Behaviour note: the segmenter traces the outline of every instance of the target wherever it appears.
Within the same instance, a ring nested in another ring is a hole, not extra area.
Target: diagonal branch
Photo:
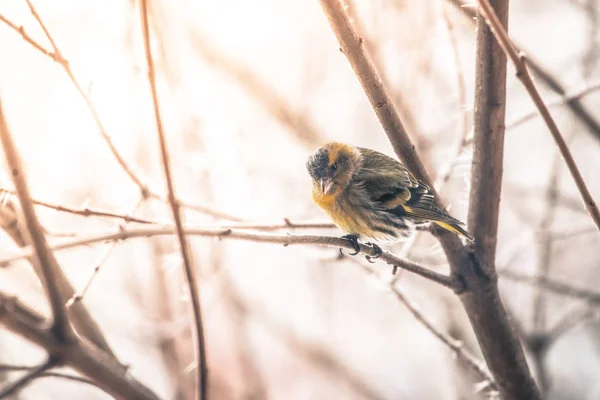
[[[478,0],[481,12],[492,31],[505,54],[510,58],[516,69],[516,74],[529,94],[549,129],[558,148],[565,161],[587,209],[599,230],[600,230],[600,212],[585,183],[566,142],[563,137],[530,76],[528,70],[524,54],[518,52],[491,6],[488,0]]]
[[[53,324],[53,331],[62,341],[69,342],[75,340],[75,336],[69,321],[64,299],[59,288],[60,267],[53,253],[49,248],[42,228],[34,209],[21,160],[10,132],[0,102],[0,140],[2,144],[8,167],[11,173],[20,202],[29,237],[35,251],[35,258],[41,271],[43,279],[41,279],[52,310]]]
[[[69,345],[57,340],[53,332],[45,328],[45,318],[34,310],[12,297],[0,292],[0,324],[19,336],[42,347],[50,354],[60,354],[62,362],[94,381],[95,385],[114,397],[120,399],[159,400],[158,396],[139,382],[128,372],[127,368],[119,364],[117,360],[83,339],[73,344]]]
[[[525,61],[535,75],[553,91],[563,97],[566,105],[577,118],[582,121],[589,131],[595,138],[600,140],[600,123],[596,118],[585,106],[581,101],[580,97],[575,96],[571,98],[567,90],[564,85],[531,56],[528,56]],[[453,5],[464,15],[474,23],[476,15],[474,4],[468,4],[463,0],[447,0]],[[522,49],[522,46],[518,45],[517,48]]]
[[[202,318],[198,285],[196,279],[191,253],[183,225],[180,204],[176,196],[171,171],[171,164],[166,141],[166,137],[163,127],[159,104],[154,65],[151,50],[148,16],[148,0],[141,0],[140,11],[146,60],[148,69],[148,78],[151,90],[159,144],[164,172],[172,214],[174,220],[181,253],[192,306],[195,328],[197,351],[196,361],[198,366],[197,389],[199,399],[206,400],[208,391],[206,355],[204,333]]]
[[[26,0],[32,14],[42,29],[51,44],[53,52],[46,49],[25,32],[24,28],[18,26],[0,14],[0,21],[4,23],[22,37],[26,42],[61,66],[69,78],[84,101],[90,113],[110,151],[128,177],[139,189],[143,197],[152,197],[167,202],[164,196],[151,189],[136,173],[120,153],[104,125],[90,97],[83,88],[73,72],[67,59],[63,57],[61,52],[50,32],[45,25],[41,17],[30,0]],[[210,207],[204,205],[191,203],[182,201],[181,204],[188,209],[217,218],[239,221],[237,217],[221,212],[214,210]]]

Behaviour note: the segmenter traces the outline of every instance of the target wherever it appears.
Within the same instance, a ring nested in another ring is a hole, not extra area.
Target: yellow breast
[[[338,194],[323,194],[316,184],[313,188],[313,201],[326,212],[337,226],[345,232],[367,237],[372,237],[376,236],[376,232],[371,228],[366,220],[362,217],[362,213],[358,210],[353,210],[351,206],[339,198]]]

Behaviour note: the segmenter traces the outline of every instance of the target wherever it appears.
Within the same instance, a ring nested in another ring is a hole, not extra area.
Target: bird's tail
[[[469,241],[474,242],[474,240],[473,236],[462,227],[460,222],[455,222],[457,223],[451,222],[435,221],[431,221],[443,228],[449,231],[453,232],[462,236],[469,240]]]

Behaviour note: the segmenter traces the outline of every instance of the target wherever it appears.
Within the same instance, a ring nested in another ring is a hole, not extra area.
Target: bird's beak
[[[331,189],[333,185],[333,180],[329,178],[321,178],[319,181],[321,189],[323,194],[327,194]]]

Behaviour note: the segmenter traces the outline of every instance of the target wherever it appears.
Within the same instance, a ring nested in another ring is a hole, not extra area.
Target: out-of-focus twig
[[[0,21],[4,23],[22,37],[26,42],[61,66],[75,87],[77,91],[83,99],[95,122],[103,139],[111,152],[123,170],[133,182],[137,185],[141,192],[143,197],[151,197],[167,202],[168,200],[163,195],[152,189],[138,176],[134,170],[120,153],[106,129],[90,97],[76,77],[71,68],[68,60],[64,58],[55,41],[35,8],[30,0],[26,0],[32,14],[39,24],[51,44],[53,52],[46,49],[25,32],[24,28],[18,26],[0,14]],[[217,218],[225,219],[233,221],[240,221],[237,217],[215,210],[208,206],[204,205],[191,203],[186,201],[181,201],[182,206],[188,209]]]
[[[551,102],[546,103],[548,108],[553,108],[567,105],[573,101],[582,99],[588,95],[595,93],[600,89],[600,83],[595,83],[584,88],[578,91],[571,94],[565,94],[563,97]],[[506,126],[506,130],[514,129],[519,126],[528,121],[540,116],[540,113],[537,111],[533,111],[518,118],[510,122]]]
[[[90,276],[86,282],[81,289],[77,292],[67,301],[66,306],[70,308],[74,304],[82,301],[93,281],[108,258],[115,248],[118,242],[112,242],[99,261],[94,268]],[[141,206],[145,199],[141,198],[137,202],[135,206],[130,214],[133,214]],[[118,225],[118,229],[124,229],[126,221],[124,220]]]
[[[257,242],[279,244],[286,246],[297,245],[316,245],[353,250],[354,246],[349,240],[339,237],[308,235],[277,234],[254,232],[247,230],[241,230],[206,228],[186,228],[186,234],[191,236],[212,237],[223,239],[233,239]],[[51,247],[54,251],[112,241],[125,240],[132,238],[173,235],[173,228],[149,227],[125,229],[115,232],[87,238],[79,239]],[[379,259],[390,265],[407,270],[458,292],[464,289],[461,282],[449,276],[432,270],[414,262],[400,258],[385,250]],[[30,256],[33,250],[28,247],[20,251],[18,255],[0,259],[0,266],[4,266],[16,261]],[[373,257],[377,257],[377,251],[369,245],[359,244],[361,254]]]
[[[76,382],[87,384],[96,387],[96,383],[89,379],[73,374],[66,373],[60,372],[44,372],[37,378],[59,378],[71,381]],[[0,364],[0,371],[29,371],[35,368],[35,366],[30,366],[7,364]]]
[[[511,59],[516,69],[518,77],[529,94],[549,129],[578,189],[587,209],[599,230],[600,230],[600,212],[586,185],[566,142],[563,137],[538,91],[529,74],[524,54],[518,52],[501,23],[488,0],[478,0],[481,12],[507,57]]]
[[[261,106],[283,125],[289,128],[303,144],[311,148],[319,145],[322,136],[314,126],[309,117],[295,109],[284,97],[279,94],[265,81],[249,68],[238,60],[233,60],[220,53],[202,34],[197,28],[191,28],[190,35],[194,48],[206,62],[224,72],[233,79],[245,90],[258,101]]]
[[[461,342],[453,338],[444,332],[433,323],[406,294],[395,282],[391,281],[386,283],[382,282],[383,285],[394,294],[397,299],[402,303],[421,324],[447,347],[448,347],[457,358],[461,362],[476,374],[482,380],[488,383],[488,387],[492,390],[497,390],[493,377],[487,369],[484,363],[468,351]],[[377,271],[361,262],[355,259],[350,259],[365,272],[375,277],[379,278]]]
[[[12,177],[20,203],[29,238],[35,251],[35,259],[41,272],[41,280],[46,292],[52,311],[52,329],[59,339],[67,343],[76,340],[74,332],[69,320],[67,311],[64,303],[63,294],[59,288],[59,281],[62,277],[59,271],[61,268],[47,242],[42,228],[34,209],[21,160],[11,134],[0,102],[0,138],[4,151],[6,162]]]
[[[564,85],[538,62],[532,57],[530,51],[525,51],[528,57],[524,60],[527,64],[532,69],[533,73],[553,91],[559,95],[564,97],[568,96],[568,92]],[[596,139],[600,140],[600,123],[596,118],[583,104],[580,98],[575,98],[571,99],[566,99],[566,106],[582,121],[589,131]],[[457,8],[464,15],[472,22],[475,22],[476,12],[476,6],[475,2],[468,4],[463,0],[447,0]],[[517,48],[522,49],[522,46],[516,45]]]
[[[466,85],[462,67],[460,63],[460,58],[458,42],[453,24],[445,8],[446,7],[442,7],[442,13],[452,50],[454,64],[456,69],[456,82],[458,98],[459,112],[461,116],[459,125],[458,134],[447,164],[438,173],[434,185],[439,192],[442,192],[442,188],[449,180],[453,171],[456,166],[468,143],[467,139],[469,135],[470,131],[468,124],[469,118],[469,113],[466,107]]]
[[[22,377],[0,389],[0,399],[4,399],[16,394],[22,389],[34,380],[38,378],[49,370],[54,367],[59,363],[59,359],[54,356],[49,356],[46,361],[45,361],[38,366],[32,368],[25,373]]]
[[[182,222],[182,215],[179,201],[176,196],[171,170],[171,162],[161,116],[153,57],[152,58],[149,27],[148,4],[147,0],[140,0],[140,14],[142,25],[143,39],[148,72],[148,78],[151,90],[159,145],[167,188],[168,198],[176,228],[185,274],[192,306],[195,330],[198,372],[196,385],[199,399],[206,400],[208,393],[208,374],[206,360],[205,342],[199,291],[192,259],[191,251]]]
[[[600,293],[593,290],[587,289],[549,277],[545,278],[527,275],[508,269],[504,269],[499,271],[500,276],[505,279],[513,281],[541,287],[558,294],[587,301],[591,304],[596,306],[600,304]]]

